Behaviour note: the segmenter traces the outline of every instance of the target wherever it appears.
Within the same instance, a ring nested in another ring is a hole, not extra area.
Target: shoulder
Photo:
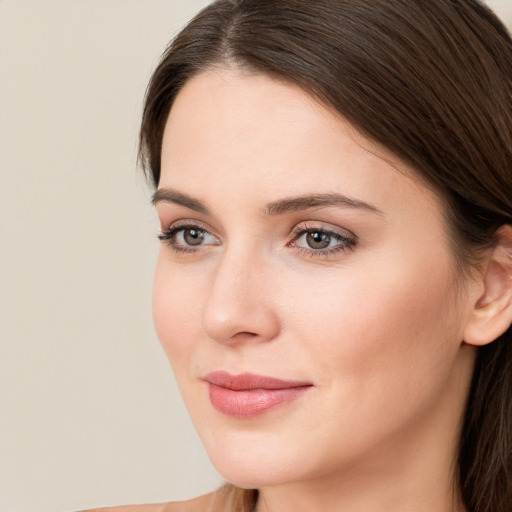
[[[133,505],[93,509],[81,511],[82,512],[208,512],[210,511],[214,501],[214,493],[212,493],[189,500],[157,504],[139,505]]]
[[[212,508],[217,500],[216,497],[216,493],[212,493],[189,500],[183,501],[166,503],[161,512],[216,512]]]

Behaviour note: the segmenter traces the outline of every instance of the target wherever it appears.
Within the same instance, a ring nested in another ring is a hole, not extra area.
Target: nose
[[[247,253],[242,251],[226,252],[217,263],[203,312],[203,329],[209,338],[221,343],[233,345],[246,342],[254,343],[270,341],[276,337],[279,331],[279,321],[275,301],[276,291],[271,268],[263,262],[261,258],[247,258]]]

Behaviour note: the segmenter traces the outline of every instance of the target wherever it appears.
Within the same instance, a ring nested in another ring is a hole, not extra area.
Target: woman
[[[512,508],[512,226],[512,40],[498,19],[478,0],[218,0],[201,12],[177,37],[162,58],[148,88],[141,133],[141,159],[155,186],[154,202],[161,222],[161,244],[154,285],[154,315],[157,332],[172,364],[186,404],[212,462],[230,484],[214,494],[188,502],[133,508],[151,511],[279,511],[510,512]]]

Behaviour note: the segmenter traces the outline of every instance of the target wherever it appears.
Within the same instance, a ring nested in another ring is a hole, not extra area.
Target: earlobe
[[[483,284],[483,291],[474,303],[471,313],[464,330],[464,340],[467,344],[482,346],[490,343],[499,337],[511,326],[512,320],[512,225],[503,225],[498,232],[498,242],[496,246],[490,253],[481,279]]]

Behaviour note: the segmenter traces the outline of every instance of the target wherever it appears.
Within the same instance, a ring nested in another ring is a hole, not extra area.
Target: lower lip
[[[214,408],[225,415],[237,418],[244,419],[252,418],[262,414],[271,409],[284,404],[295,400],[302,396],[312,386],[304,386],[281,389],[267,389],[233,390],[209,383],[209,394],[210,400]]]

